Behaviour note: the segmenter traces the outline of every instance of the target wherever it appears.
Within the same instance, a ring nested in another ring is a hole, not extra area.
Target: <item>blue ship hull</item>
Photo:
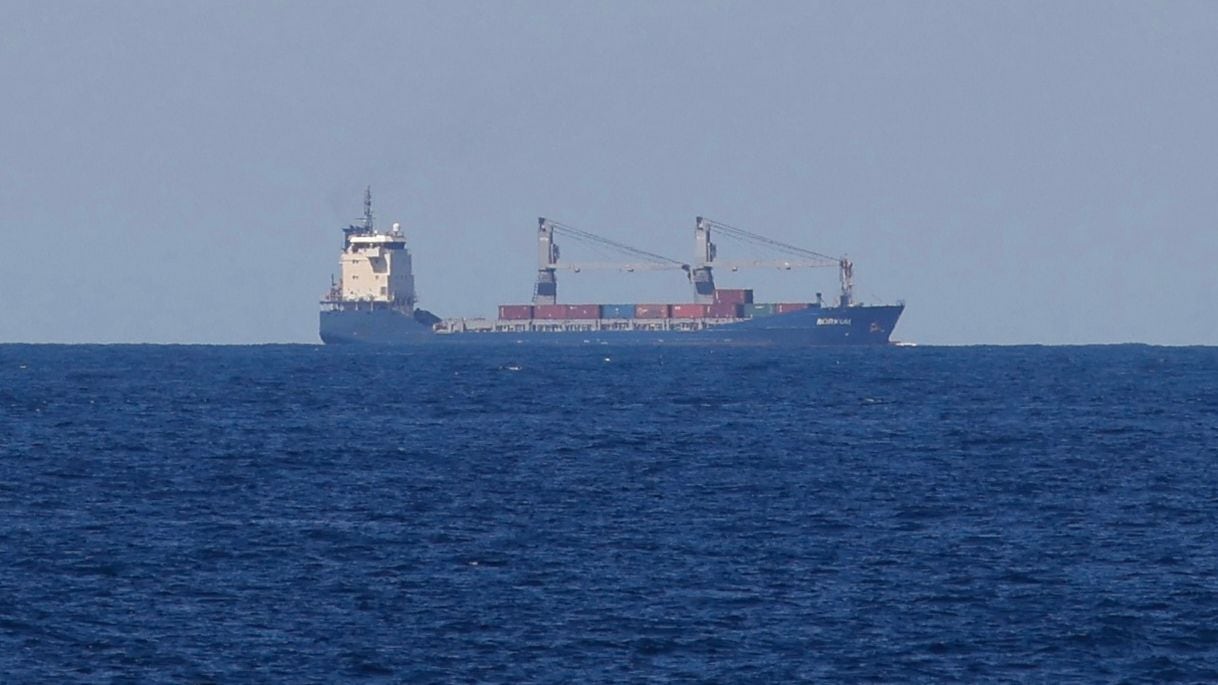
[[[796,311],[715,325],[696,331],[654,330],[502,331],[437,333],[431,327],[398,310],[380,309],[322,311],[320,315],[320,337],[326,344],[351,344],[400,345],[474,343],[585,344],[682,344],[807,346],[886,345],[905,306],[812,307]]]

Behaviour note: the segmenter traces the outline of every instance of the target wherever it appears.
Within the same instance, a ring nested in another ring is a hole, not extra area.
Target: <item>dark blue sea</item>
[[[310,347],[4,346],[0,353],[0,683],[313,683],[855,682],[1218,683],[1218,348],[1090,347],[812,349],[442,347],[403,351]]]

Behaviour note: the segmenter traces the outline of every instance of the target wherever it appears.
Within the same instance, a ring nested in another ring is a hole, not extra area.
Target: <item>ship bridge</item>
[[[395,250],[402,250],[406,248],[405,237],[399,231],[399,224],[394,224],[393,232],[388,234],[359,235],[351,237],[348,242],[348,249],[358,251],[365,251],[382,249]]]
[[[362,304],[368,307],[392,307],[412,314],[416,300],[411,258],[400,224],[395,223],[389,232],[377,231],[372,211],[370,187],[365,192],[365,209],[362,222],[343,228],[344,244],[340,262],[340,280],[333,285],[326,302],[340,308],[357,308]]]

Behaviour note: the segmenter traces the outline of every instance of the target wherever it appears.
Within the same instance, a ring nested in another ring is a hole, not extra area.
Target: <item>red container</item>
[[[534,319],[540,319],[559,320],[567,318],[568,306],[559,304],[546,304],[544,305],[536,305],[534,308]]]
[[[671,306],[672,318],[706,318],[708,305],[702,304],[675,304]]]
[[[715,304],[753,304],[753,289],[716,289],[714,293],[714,300]]]
[[[740,318],[741,305],[733,303],[716,303],[707,306],[707,316],[714,318]]]
[[[635,317],[641,319],[661,319],[668,318],[670,309],[668,304],[638,304],[635,308]]]
[[[566,305],[567,309],[567,318],[572,319],[598,319],[600,316],[600,306],[595,304],[589,305]]]
[[[807,309],[810,305],[807,303],[779,303],[774,305],[774,314],[781,314]]]
[[[499,320],[527,320],[532,318],[534,308],[530,305],[499,305]]]

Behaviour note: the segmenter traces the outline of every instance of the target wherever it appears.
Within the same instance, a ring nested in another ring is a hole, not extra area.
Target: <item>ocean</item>
[[[0,681],[7,683],[204,683],[963,682],[1123,683],[1218,682],[1218,349],[1133,346],[826,349],[460,346],[396,350],[311,347],[47,346],[0,345]]]

